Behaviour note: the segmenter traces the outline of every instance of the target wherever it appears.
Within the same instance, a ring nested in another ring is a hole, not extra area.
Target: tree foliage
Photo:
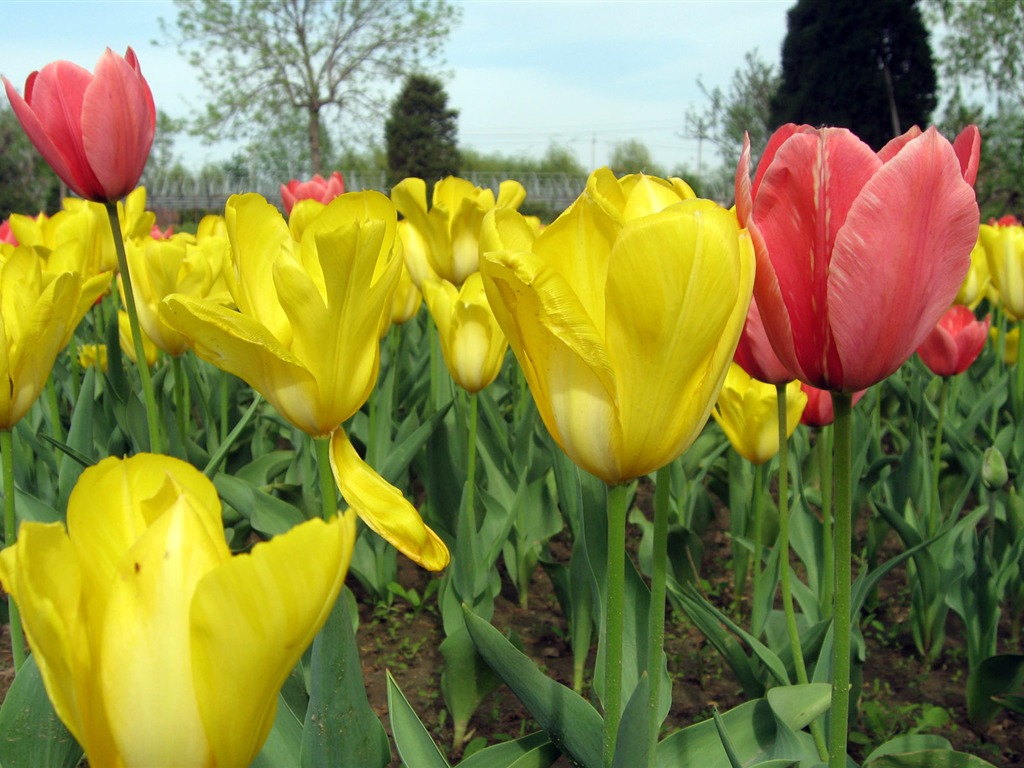
[[[0,220],[6,219],[11,213],[34,215],[40,212],[53,212],[59,208],[59,180],[31,143],[10,106],[4,101],[0,106]]]
[[[460,163],[457,136],[457,111],[448,106],[448,97],[441,82],[435,78],[420,74],[408,76],[401,91],[392,104],[390,115],[385,124],[385,142],[390,183],[394,184],[407,177],[423,178],[430,186],[439,179],[458,174]]]
[[[387,106],[386,85],[421,67],[424,61],[437,55],[460,11],[446,0],[192,0],[174,0],[177,11],[173,32],[162,26],[197,71],[210,101],[194,126],[199,133],[213,140],[229,133],[253,139],[273,128],[283,115],[300,114],[309,151],[310,173],[323,172],[323,138],[330,114],[362,118],[382,115]]]
[[[1010,97],[1019,101],[1024,99],[1024,0],[927,0],[927,9],[940,41],[941,59],[941,72],[948,82],[958,86],[979,84],[988,89],[990,95]]]
[[[793,122],[847,127],[876,149],[914,124],[927,124],[937,103],[935,70],[926,28],[915,0],[833,0],[827,4],[817,0],[800,0],[788,11],[788,27],[782,50],[781,84],[772,103],[772,124]]]
[[[654,161],[646,144],[638,139],[629,139],[615,144],[610,161],[610,168],[618,175],[641,173],[657,176],[664,176],[665,172]]]
[[[686,136],[709,142],[716,149],[723,164],[735,169],[741,153],[745,134],[749,134],[753,162],[760,156],[775,126],[772,121],[771,103],[779,85],[779,74],[775,67],[761,58],[756,49],[745,54],[743,66],[735,70],[727,93],[718,87],[710,90],[698,79],[698,86],[710,103],[701,110],[691,108],[685,116]],[[705,170],[698,167],[698,176]],[[703,165],[702,157],[698,166]]]

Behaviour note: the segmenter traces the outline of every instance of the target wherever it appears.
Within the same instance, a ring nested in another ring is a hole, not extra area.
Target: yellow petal
[[[332,609],[347,572],[355,536],[355,518],[351,512],[328,521],[310,520],[267,542],[257,545],[249,555],[237,556],[208,575],[198,584],[192,606],[192,639],[195,686],[216,766],[247,766],[259,752],[274,722],[278,692],[290,672],[324,623]]]
[[[412,560],[428,570],[439,571],[448,565],[450,556],[446,545],[423,521],[418,512],[399,490],[388,483],[359,457],[343,429],[339,428],[332,436],[330,448],[330,461],[333,474],[345,500],[371,529]]]
[[[96,677],[99,661],[88,640],[85,624],[91,617],[83,614],[81,597],[83,582],[78,560],[63,526],[59,524],[26,523],[21,526],[17,544],[0,552],[0,583],[14,598],[19,606],[24,627],[48,694],[58,715],[86,751],[94,765],[114,765],[116,758],[103,704],[99,681]]]
[[[104,622],[101,675],[108,718],[117,748],[126,766],[189,765],[212,765],[211,752],[200,715],[192,668],[190,613],[195,588],[202,578],[230,558],[219,531],[214,539],[204,519],[207,513],[192,496],[182,493],[170,505],[159,503],[163,511],[118,564],[117,578],[111,589]]]

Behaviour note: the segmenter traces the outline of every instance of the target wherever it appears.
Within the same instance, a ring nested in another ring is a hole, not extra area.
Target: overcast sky
[[[462,0],[462,17],[446,49],[444,67],[454,75],[446,84],[451,106],[459,111],[459,143],[482,151],[540,156],[552,142],[564,145],[588,168],[606,164],[617,141],[641,139],[667,172],[681,164],[696,166],[697,142],[683,136],[686,109],[706,104],[696,83],[726,87],[748,51],[757,49],[764,60],[777,65],[786,27],[786,12],[794,0],[641,0],[592,2],[541,0]],[[172,21],[176,8],[166,0],[0,0],[6,34],[0,50],[0,71],[21,91],[28,73],[55,59],[67,59],[91,69],[106,45],[121,53],[130,44],[136,51],[158,107],[173,116],[184,116],[204,99],[194,74],[172,46],[151,43],[160,38],[159,17]],[[230,143],[208,147],[191,141],[178,143],[176,150],[191,167],[228,158],[234,148]]]

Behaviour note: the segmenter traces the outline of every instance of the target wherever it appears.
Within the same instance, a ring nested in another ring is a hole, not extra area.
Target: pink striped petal
[[[856,199],[835,241],[827,288],[831,330],[842,369],[828,383],[831,388],[851,392],[871,385],[893,373],[918,347],[952,301],[970,265],[970,253],[976,239],[979,214],[973,190],[963,179],[959,162],[949,143],[932,128],[907,144],[873,176]]]

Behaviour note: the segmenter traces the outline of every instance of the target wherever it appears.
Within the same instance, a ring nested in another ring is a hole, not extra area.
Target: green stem
[[[941,502],[939,494],[939,483],[941,450],[949,389],[949,377],[942,377],[936,429],[932,453],[931,491],[932,495],[927,535],[929,538],[935,535],[939,528],[941,517]]]
[[[764,545],[763,529],[764,525],[764,495],[765,479],[767,472],[767,463],[754,465],[754,480],[750,506],[753,517],[754,528],[753,535],[753,556],[751,561],[752,573],[752,593],[751,628],[753,636],[759,636],[764,627],[768,606],[764,605],[761,599],[762,564]]]
[[[60,409],[54,379],[51,375],[45,386],[46,404],[50,414],[50,425],[52,437],[59,442],[64,442],[64,435]],[[54,452],[57,469],[59,470],[62,464],[63,452],[59,451]],[[71,358],[71,368],[74,369],[77,365],[77,358]]]
[[[780,586],[782,599],[797,680],[798,684],[805,685],[809,682],[805,664],[792,595],[790,576],[790,558],[788,486],[788,434],[787,411],[787,384],[777,384],[777,415],[779,427],[779,464],[778,487],[780,574]],[[827,748],[821,720],[816,718],[811,724],[811,730],[821,761],[827,760]]]
[[[221,371],[220,374],[219,399],[220,419],[220,443],[223,443],[227,438],[229,431],[228,422],[229,418],[228,373]]]
[[[622,705],[622,680],[624,620],[625,542],[625,527],[627,507],[627,487],[622,483],[609,489],[607,505],[608,529],[607,554],[607,582],[605,652],[605,709],[604,768],[611,768],[614,756]]]
[[[1,429],[0,434],[0,460],[2,464],[4,502],[4,541],[5,547],[13,546],[17,538],[17,524],[16,517],[12,434],[10,429]],[[13,597],[8,598],[9,623],[12,643],[12,653],[15,675],[25,662],[25,645],[19,610]]]
[[[474,538],[477,531],[475,515],[475,479],[477,455],[478,394],[477,392],[469,393],[470,406],[468,432],[467,469],[467,512],[470,516]]]
[[[835,590],[833,614],[833,629],[834,633],[829,751],[829,768],[846,768],[850,693],[850,680],[852,541],[852,398],[849,393],[833,392],[832,397],[835,416],[835,444],[834,448],[835,490]]]
[[[833,487],[832,452],[831,447],[833,430],[828,424],[819,430],[818,441],[820,464],[821,507],[822,521],[822,582],[819,600],[825,620],[831,618],[835,579],[835,570],[832,527],[833,519],[832,491]]]
[[[654,533],[652,553],[652,574],[649,625],[649,640],[647,669],[649,678],[648,749],[648,768],[654,768],[660,725],[659,717],[661,674],[664,640],[667,570],[667,545],[670,509],[671,465],[666,465],[657,470],[654,503]]]
[[[188,428],[188,416],[190,409],[188,385],[181,356],[172,356],[172,367],[174,379],[174,393],[177,423],[182,446],[184,447]]]
[[[135,354],[145,400],[150,442],[149,450],[153,453],[163,453],[163,448],[159,417],[150,372],[147,364],[143,342],[125,248],[121,231],[117,206],[116,202],[108,202],[106,206],[115,246],[132,336]]]
[[[1016,395],[1014,400],[1015,410],[1014,416],[1018,419],[1024,418],[1024,322],[1018,322],[1017,356],[1016,369],[1016,387],[1015,391]]]
[[[336,486],[330,463],[330,436],[313,438],[317,459],[322,509],[323,520],[331,520],[338,511]]]

